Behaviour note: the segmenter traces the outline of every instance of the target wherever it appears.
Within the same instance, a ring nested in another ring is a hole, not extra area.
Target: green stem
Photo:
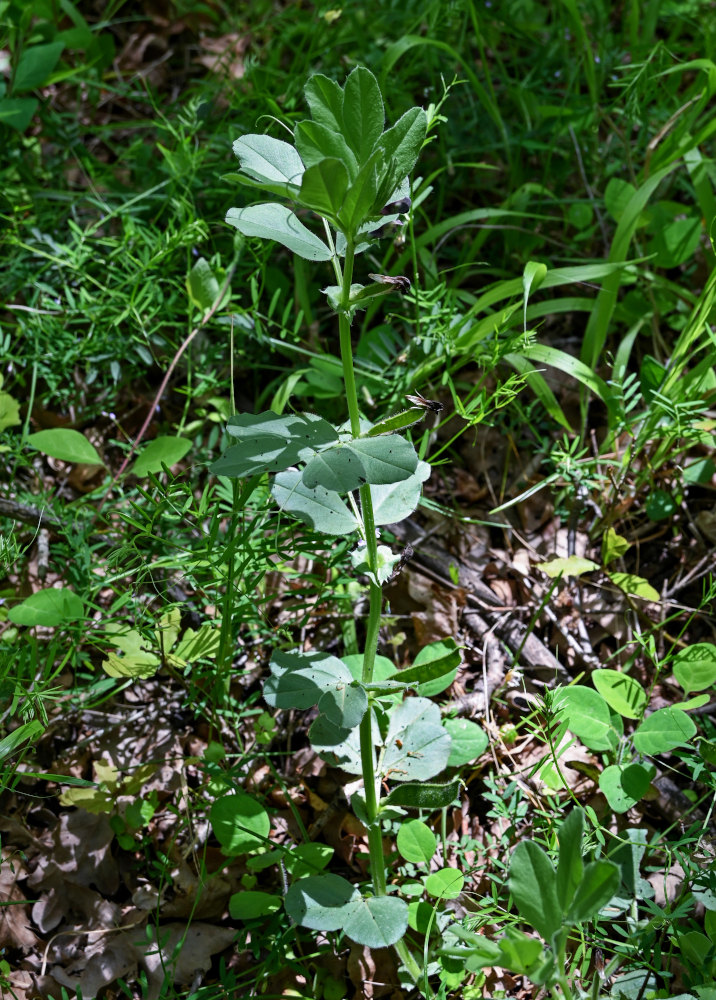
[[[360,747],[368,830],[369,861],[374,894],[378,896],[387,896],[386,871],[379,814],[380,796],[380,783],[376,775],[376,752],[373,744],[372,723],[372,709],[370,706],[360,724]],[[383,595],[381,586],[377,583],[378,551],[373,504],[370,488],[367,484],[360,487],[359,494],[368,566],[374,577],[369,584],[369,607],[363,656],[362,683],[372,683],[378,644]],[[350,326],[350,294],[354,263],[354,247],[349,244],[346,249],[345,260],[342,272],[336,254],[334,268],[342,290],[339,312],[339,339],[347,405],[352,436],[360,436],[360,414],[354,368]],[[421,981],[421,970],[403,939],[393,946],[416,985]]]

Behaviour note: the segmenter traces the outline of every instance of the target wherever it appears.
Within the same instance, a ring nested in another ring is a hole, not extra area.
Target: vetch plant
[[[322,932],[343,930],[354,942],[373,948],[394,946],[414,982],[421,980],[421,970],[404,941],[410,906],[388,883],[381,828],[384,820],[399,818],[408,809],[440,809],[454,802],[459,781],[432,782],[451,762],[451,736],[429,696],[447,688],[460,662],[460,652],[452,640],[423,649],[411,667],[400,671],[377,652],[384,586],[400,557],[379,540],[378,528],[405,519],[417,505],[429,466],[400,432],[438,408],[416,396],[411,407],[371,425],[360,413],[351,339],[351,320],[370,300],[408,289],[408,277],[368,274],[370,285],[353,282],[357,256],[379,238],[381,228],[410,209],[409,178],[430,126],[424,109],[412,107],[388,130],[379,86],[368,69],[356,68],[342,87],[321,74],[311,78],[304,91],[312,117],[295,125],[292,144],[266,135],[244,135],[235,141],[240,183],[283,199],[229,210],[226,220],[245,237],[259,237],[280,243],[299,257],[331,266],[336,282],[323,290],[337,317],[348,423],[336,427],[314,413],[239,414],[229,419],[227,431],[233,443],[211,469],[218,475],[240,478],[272,475],[271,494],[282,510],[328,536],[356,535],[353,567],[368,580],[368,606],[363,653],[341,658],[319,650],[275,649],[263,697],[275,709],[319,709],[309,733],[313,748],[328,762],[363,778],[363,794],[353,795],[352,807],[367,829],[372,889],[364,893],[341,876],[319,870],[294,878],[285,895],[285,909],[294,922]],[[266,843],[267,818],[257,833],[254,806],[247,808],[245,793],[227,796],[218,812],[241,832],[231,853],[241,853]]]
[[[509,889],[520,916],[550,947],[546,949],[541,941],[516,928],[510,928],[499,940],[494,941],[454,924],[446,934],[447,944],[444,950],[447,956],[462,959],[470,972],[492,966],[498,966],[528,977],[532,983],[552,989],[554,997],[569,1000],[581,994],[567,976],[567,943],[571,929],[594,918],[619,890],[621,873],[616,863],[600,859],[584,864],[583,853],[584,816],[580,809],[575,809],[564,820],[558,832],[559,848],[556,870],[543,849],[532,840],[523,840],[512,853],[509,872]],[[599,995],[599,977],[595,974],[593,997]]]

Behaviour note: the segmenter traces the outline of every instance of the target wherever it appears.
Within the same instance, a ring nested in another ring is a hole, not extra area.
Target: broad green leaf
[[[328,450],[324,451],[310,459],[303,470],[302,477],[303,484],[310,490],[318,486],[335,493],[347,493],[357,489],[366,479],[366,471],[360,457],[347,445],[340,445]]]
[[[602,539],[602,561],[605,566],[614,559],[619,558],[625,554],[632,545],[628,540],[621,536],[612,528],[608,528]]]
[[[664,203],[659,203],[652,209],[649,230],[653,235],[648,248],[650,253],[657,251],[652,263],[654,267],[669,269],[676,268],[693,258],[701,239],[702,225],[700,216],[693,211],[685,218],[674,218],[668,210],[660,211]],[[678,209],[683,212],[684,206],[679,205]]]
[[[655,602],[660,601],[660,594],[647,580],[633,574],[609,571],[607,571],[607,575],[615,585],[628,594],[644,600]]]
[[[337,432],[328,422],[314,414],[288,414],[278,415],[270,411],[257,414],[239,414],[230,418],[227,425],[227,434],[238,440],[239,444],[229,448],[210,468],[214,474],[241,478],[265,472],[282,472],[299,461],[304,461],[312,456],[315,450],[331,445],[337,440]]]
[[[581,882],[577,889],[565,919],[567,923],[576,924],[592,919],[609,901],[618,892],[621,881],[619,867],[615,864],[605,860],[598,860],[587,865]]]
[[[437,935],[438,930],[435,918],[433,906],[425,900],[413,899],[409,904],[409,910],[408,921],[410,928],[418,933],[424,938],[429,934],[433,936]],[[418,884],[421,895],[424,886]],[[402,893],[406,895],[404,888]]]
[[[521,917],[536,930],[546,941],[550,941],[553,934],[561,927],[563,912],[558,900],[555,871],[548,857],[538,845],[531,841],[523,841],[517,846],[512,855],[509,872],[509,888]]]
[[[233,151],[240,161],[240,170],[256,181],[272,185],[276,193],[284,193],[290,197],[297,193],[304,170],[304,166],[298,153],[292,145],[267,135],[250,134],[238,138],[233,145]]]
[[[395,669],[393,662],[388,657],[378,654],[375,658],[373,673],[374,681],[378,682],[393,676]],[[348,654],[342,657],[342,661],[349,669],[354,680],[360,681],[362,678],[363,654]]]
[[[367,482],[373,485],[390,485],[404,481],[416,472],[419,462],[418,456],[412,444],[406,439],[397,435],[385,435],[378,438],[359,438],[352,441],[349,447],[361,457],[365,469]]]
[[[354,886],[338,875],[324,874],[298,880],[291,885],[285,899],[285,907],[292,921],[315,930],[330,931],[343,930],[349,938],[357,943],[373,949],[388,947],[402,938],[407,928],[408,906],[403,900],[390,896],[363,898]]]
[[[640,868],[646,849],[648,834],[646,830],[633,828],[628,828],[620,833],[621,842],[617,848],[610,852],[610,860],[614,861],[620,868],[622,880],[630,896],[636,895],[639,889],[641,877]]]
[[[463,718],[444,719],[443,725],[451,738],[451,750],[448,762],[449,767],[461,767],[478,759],[488,747],[488,738],[483,728],[473,721]]]
[[[310,460],[303,471],[303,482],[309,489],[319,486],[334,492],[343,493],[352,491],[365,483],[373,485],[388,485],[408,479],[416,470],[419,460],[414,448],[406,439],[396,435],[387,435],[377,438],[360,438],[324,451]]]
[[[649,491],[645,507],[647,515],[651,520],[657,522],[668,518],[677,510],[677,504],[673,496],[668,492],[660,488],[654,488]]]
[[[257,800],[243,792],[237,792],[216,799],[210,809],[209,818],[214,833],[221,846],[223,853],[227,856],[234,856],[248,853],[264,846],[270,831],[270,820],[267,811]]]
[[[559,905],[563,911],[568,908],[581,881],[584,871],[582,856],[583,824],[583,811],[577,808],[572,809],[560,827],[558,835],[559,843],[559,852],[556,879],[556,892]]]
[[[63,41],[54,41],[46,44],[29,46],[22,51],[17,66],[13,82],[13,94],[17,95],[43,86],[48,80],[59,60],[65,45]]]
[[[377,218],[384,206],[380,204],[379,193],[382,189],[382,182],[386,173],[385,158],[382,150],[377,149],[361,167],[347,191],[339,216],[339,223],[346,236],[355,237],[361,227],[370,219]]]
[[[30,434],[27,439],[27,443],[48,456],[62,461],[92,465],[102,465],[103,463],[97,451],[84,435],[75,430],[67,428],[53,428]]]
[[[389,776],[390,781],[428,780],[443,771],[449,758],[451,745],[450,735],[442,727],[439,707],[427,698],[415,697],[407,699],[393,710],[385,742],[386,750],[382,760],[381,773],[383,777]]]
[[[647,695],[642,685],[632,677],[617,670],[602,668],[592,672],[592,682],[609,706],[625,718],[632,719],[640,719],[647,702]]]
[[[426,824],[419,820],[415,819],[403,823],[398,832],[396,840],[396,845],[400,854],[405,860],[417,864],[427,864],[432,858],[437,848],[437,839],[434,833]]]
[[[690,484],[699,484],[704,485],[709,484],[716,473],[716,465],[710,458],[703,458],[695,461],[686,466],[683,471],[683,478],[685,483]],[[1,418],[0,416],[0,429],[2,429]],[[0,410],[2,405],[0,396]]]
[[[328,931],[336,931],[342,929],[346,919],[347,905],[360,899],[360,894],[357,888],[341,877],[330,873],[326,873],[301,879],[291,884],[285,898],[285,908],[291,919],[296,923],[315,930]]]
[[[711,696],[707,693],[696,696],[680,703],[678,706],[682,711],[692,711],[698,708],[700,708],[709,703]]]
[[[680,650],[672,660],[672,668],[677,681],[687,694],[694,691],[700,691],[710,687],[716,682],[716,646],[711,643],[698,643]]]
[[[211,307],[218,297],[220,289],[219,283],[209,263],[204,257],[200,257],[190,270],[187,280],[187,288],[191,303],[203,313]]]
[[[19,424],[21,422],[18,402],[8,392],[0,391],[0,433],[7,429],[7,427]]]
[[[350,672],[343,662],[336,657],[321,651],[303,652],[287,652],[275,649],[270,662],[271,675],[266,681],[264,687],[264,698],[270,706],[283,709],[293,708],[305,710],[318,704],[323,695],[339,687],[346,688],[354,683]]]
[[[265,411],[255,415],[247,413],[237,414],[230,417],[227,423],[227,433],[242,442],[250,442],[254,434],[273,436],[280,440],[290,440],[296,445],[295,455],[297,460],[304,460],[316,449],[330,445],[338,440],[338,433],[331,424],[319,416],[311,413],[299,414],[277,414],[272,411]]]
[[[420,460],[414,473],[404,481],[388,485],[378,486],[371,486],[371,495],[373,500],[375,524],[378,526],[400,522],[410,515],[416,508],[420,499],[422,488],[422,483],[430,477],[430,465]]]
[[[302,258],[314,261],[326,261],[331,259],[332,255],[331,251],[325,243],[302,224],[294,213],[285,206],[275,203],[263,203],[242,209],[232,208],[227,212],[226,222],[236,228],[245,236],[254,236],[279,242]]]
[[[179,636],[181,629],[181,610],[177,607],[171,609],[162,615],[154,631],[154,637],[158,648],[163,658],[169,654]]]
[[[9,620],[15,624],[30,627],[38,626],[47,627],[55,627],[61,624],[82,620],[85,615],[84,604],[80,597],[67,588],[47,588],[35,592],[19,604],[11,608],[8,613]]]
[[[306,168],[310,167],[327,158],[333,158],[341,161],[345,167],[352,182],[358,173],[358,163],[355,155],[347,144],[342,134],[310,120],[305,120],[296,124],[294,131],[295,145]]]
[[[612,1000],[641,1000],[645,997],[655,997],[660,987],[660,979],[647,968],[642,967],[628,972],[616,979],[609,994]],[[676,997],[671,996],[670,1000],[678,1000],[683,994]]]
[[[339,84],[322,74],[314,74],[308,81],[304,90],[304,94],[313,118],[315,122],[335,132],[343,132],[343,107],[344,93]]]
[[[102,663],[102,667],[109,676],[118,677],[146,678],[154,675],[161,664],[160,658],[152,651],[145,638],[136,630],[131,630],[125,633],[112,636],[112,641],[125,655],[121,656],[111,651]]]
[[[427,893],[435,898],[442,899],[456,899],[462,891],[465,879],[462,871],[456,868],[446,867],[430,874],[425,880],[425,888]]]
[[[339,767],[351,774],[362,774],[362,763],[360,749],[360,741],[359,726],[349,729],[338,726],[329,720],[325,714],[320,714],[309,730],[309,739],[314,750],[327,762],[333,766]],[[378,744],[381,740],[380,733],[374,718],[372,722],[373,742]]]
[[[696,727],[689,716],[679,708],[667,707],[656,711],[645,719],[636,730],[633,736],[633,742],[637,751],[642,754],[655,755],[667,752],[678,747],[687,745],[696,732]]]
[[[612,749],[616,742],[607,703],[598,692],[580,685],[575,685],[556,691],[554,698],[554,707],[567,723],[568,727],[588,748],[596,751]]]
[[[413,666],[396,672],[394,677],[407,684],[417,684],[418,693],[425,697],[433,697],[446,689],[454,680],[458,669],[462,661],[462,653],[454,639],[449,638],[431,643],[421,648],[413,662]]]
[[[98,815],[111,813],[115,807],[114,799],[111,793],[100,788],[71,788],[63,791],[58,800],[60,805],[80,808],[91,814]]]
[[[518,974],[531,976],[536,964],[540,963],[544,958],[541,944],[537,939],[529,937],[517,928],[507,928],[505,935],[497,941],[500,953],[497,960],[494,964]]]
[[[389,168],[388,176],[381,186],[385,188],[385,198],[387,199],[395,188],[414,168],[426,136],[427,126],[427,116],[423,109],[415,107],[407,111],[392,128],[385,131],[378,141],[376,148],[382,150]]]
[[[462,783],[458,780],[446,783],[416,782],[405,782],[395,787],[381,801],[383,805],[398,806],[404,808],[425,810],[432,811],[445,808],[453,804],[459,796]]]
[[[188,627],[177,645],[171,652],[171,662],[181,667],[185,666],[203,658],[210,658],[216,655],[220,646],[220,637],[221,633],[219,623],[206,623],[196,631]]]
[[[301,473],[296,470],[289,470],[276,476],[271,487],[271,492],[279,507],[315,529],[330,535],[347,535],[357,530],[358,522],[355,516],[341,499],[339,494],[320,487],[308,489],[302,481]]]
[[[365,690],[359,682],[353,681],[348,684],[337,684],[322,695],[318,703],[319,712],[323,713],[333,724],[346,729],[351,729],[359,725],[368,708],[368,698]]]
[[[352,904],[343,927],[345,934],[357,944],[373,949],[390,947],[402,938],[407,930],[408,916],[408,904],[403,900],[394,896],[370,896],[359,900]]]
[[[151,473],[160,473],[163,466],[171,467],[181,460],[192,449],[192,441],[186,438],[163,436],[154,439],[144,448],[129,470],[131,474],[141,478]]]
[[[704,934],[698,931],[692,930],[678,935],[678,949],[682,957],[695,968],[711,968],[713,963],[714,943]],[[681,993],[682,1000],[691,1000],[693,995]],[[711,990],[716,990],[716,986],[711,986]],[[671,1000],[675,1000],[673,994]]]
[[[297,879],[306,876],[319,873],[328,865],[335,852],[329,845],[315,842],[299,844],[289,852],[277,852],[282,859],[290,875]]]
[[[383,131],[385,120],[383,101],[376,78],[367,68],[359,66],[350,73],[345,83],[342,112],[343,116],[343,134],[356,156],[358,163],[362,164],[367,161]]]
[[[638,763],[616,764],[606,767],[599,778],[599,786],[610,806],[617,814],[626,812],[642,799],[648,790],[655,770]]]
[[[584,573],[593,571],[599,568],[598,564],[586,558],[575,555],[567,557],[558,557],[538,564],[538,567],[549,577],[554,579],[561,576],[566,577],[574,576],[578,577]]]
[[[663,383],[667,373],[667,368],[650,355],[645,355],[642,361],[639,375],[640,379],[640,388],[645,401],[650,404],[656,392],[660,388]]]
[[[301,204],[315,212],[331,219],[336,219],[349,184],[349,179],[347,171],[344,165],[340,160],[332,158],[326,158],[307,168],[303,176],[300,192],[297,199]]]
[[[39,105],[39,101],[35,98],[25,97],[12,98],[8,97],[0,97],[0,125],[6,125],[20,132],[24,132],[28,127]]]
[[[609,213],[616,222],[620,221],[629,203],[636,193],[636,188],[630,183],[619,178],[614,177],[609,180],[605,189],[604,196],[605,205]]]
[[[244,921],[255,919],[271,915],[281,909],[283,902],[282,897],[261,891],[252,890],[233,893],[229,900],[229,912],[232,918]]]

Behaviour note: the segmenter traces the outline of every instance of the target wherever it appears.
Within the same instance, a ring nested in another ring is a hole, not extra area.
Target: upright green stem
[[[379,804],[380,788],[375,776],[375,750],[372,739],[371,716],[370,710],[363,718],[360,729],[360,741],[367,814],[369,822],[369,841],[371,873],[376,894],[383,895],[386,891],[385,870],[379,824],[377,820]],[[339,337],[348,412],[353,436],[360,435],[360,419],[350,331],[349,303],[354,261],[354,248],[349,245],[346,250],[345,261],[341,278],[342,292],[339,316]],[[369,610],[363,659],[362,682],[366,684],[372,682],[378,642],[382,601],[382,588],[371,579],[369,586]],[[378,558],[372,498],[369,485],[360,487],[360,499],[367,551],[367,560],[371,573],[377,574]]]
[[[380,787],[375,768],[376,759],[372,731],[372,713],[369,708],[360,724],[360,746],[367,819],[370,868],[375,896],[387,896],[386,870],[379,817]],[[347,405],[352,435],[356,438],[360,433],[360,417],[351,343],[349,303],[354,263],[354,248],[348,244],[342,274],[336,257],[334,266],[342,291],[339,315],[339,338]],[[382,607],[382,587],[371,578],[369,586],[369,608],[363,657],[362,682],[367,685],[372,682],[377,651]],[[359,492],[368,566],[377,581],[378,551],[372,496],[369,485],[362,485]],[[421,980],[421,970],[403,939],[395,944],[396,951],[416,984]]]

